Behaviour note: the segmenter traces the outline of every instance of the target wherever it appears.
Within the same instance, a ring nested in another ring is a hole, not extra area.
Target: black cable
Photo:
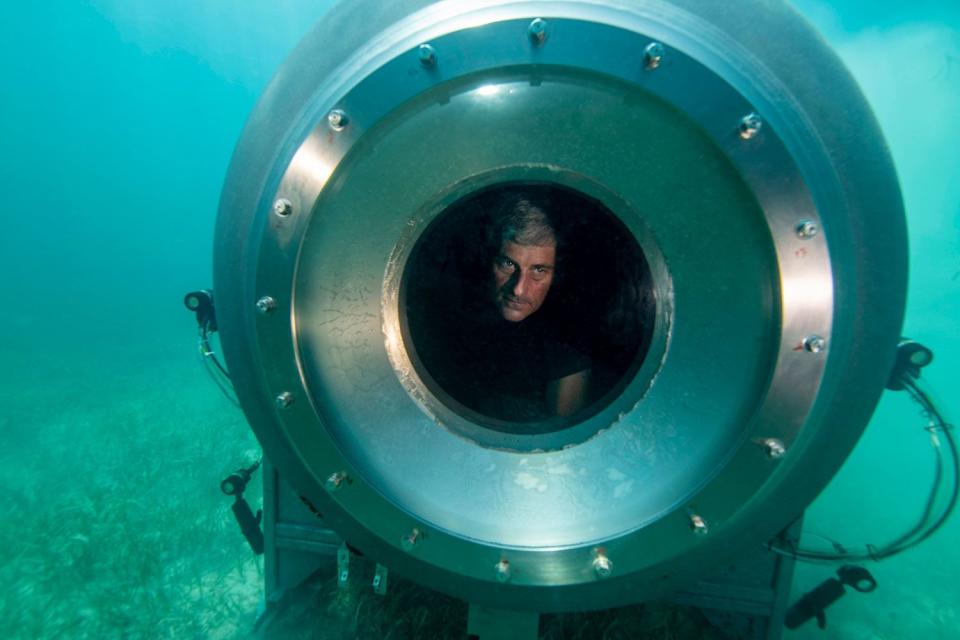
[[[960,458],[955,441],[951,432],[953,426],[947,423],[927,393],[919,386],[915,380],[909,380],[904,383],[912,397],[923,406],[929,417],[934,423],[931,427],[933,436],[936,437],[936,431],[941,432],[946,440],[952,461],[954,470],[951,494],[946,507],[941,515],[927,531],[910,546],[918,544],[928,538],[946,522],[956,505],[960,491]]]
[[[843,552],[837,553],[814,551],[799,548],[791,540],[789,548],[778,547],[772,542],[767,546],[773,552],[800,560],[825,563],[840,562],[857,562],[869,560],[879,561],[894,556],[918,545],[926,540],[942,527],[953,511],[960,495],[960,457],[951,431],[952,425],[948,424],[929,396],[919,385],[916,380],[905,376],[902,382],[912,399],[920,404],[926,417],[931,421],[930,429],[936,456],[935,479],[922,516],[915,526],[889,543],[879,548],[871,544],[866,544],[866,551],[859,553]],[[942,433],[947,445],[953,469],[953,480],[949,498],[940,515],[930,524],[930,519],[943,483],[943,456],[937,432]],[[841,546],[833,542],[835,547]]]
[[[207,332],[205,328],[201,328],[199,343],[199,352],[203,366],[208,375],[224,396],[230,403],[239,408],[239,403],[232,392],[232,383],[229,375],[224,368],[219,362],[209,343]],[[216,370],[209,365],[211,361],[216,365]],[[226,381],[220,379],[218,375],[224,376]]]
[[[205,326],[201,328],[201,336],[200,340],[203,351],[203,355],[210,358],[223,375],[229,380],[232,378],[227,371],[221,364],[217,358],[215,353],[210,346],[208,336],[207,328]]]

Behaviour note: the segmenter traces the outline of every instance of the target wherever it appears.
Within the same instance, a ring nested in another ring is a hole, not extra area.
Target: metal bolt
[[[436,63],[436,50],[429,44],[424,43],[418,46],[418,57],[422,66],[427,67],[433,67]]]
[[[739,134],[742,139],[747,140],[754,138],[762,127],[763,123],[759,116],[755,113],[751,113],[742,118],[738,127]]]
[[[767,456],[772,459],[779,459],[787,452],[784,444],[781,440],[774,438],[766,438],[761,440],[757,443],[760,444]]]
[[[283,409],[289,407],[292,403],[294,398],[292,394],[288,391],[284,391],[277,395],[275,399],[276,404],[278,408]]]
[[[276,308],[276,301],[272,297],[268,296],[264,296],[256,301],[256,307],[259,313],[264,314],[268,314]]]
[[[344,111],[338,109],[334,109],[328,114],[327,118],[330,128],[336,131],[342,131],[348,123],[348,118]]]
[[[612,573],[612,561],[601,551],[597,551],[597,554],[593,562],[593,569],[598,578],[604,578],[609,577]]]
[[[505,559],[501,559],[495,566],[495,572],[498,582],[504,583],[509,581],[511,577],[511,571],[509,561]]]
[[[541,45],[547,40],[547,25],[546,21],[540,18],[536,18],[529,23],[528,32],[532,42],[536,45]]]
[[[280,198],[275,201],[273,205],[273,210],[275,214],[281,217],[285,217],[291,214],[293,209],[292,204],[290,201],[284,198]]]
[[[811,238],[817,234],[819,230],[819,228],[816,222],[809,220],[804,220],[797,224],[795,231],[799,238],[806,239]]]
[[[709,531],[707,524],[701,516],[694,514],[690,515],[690,527],[694,534],[702,536],[706,535]]]
[[[652,70],[656,69],[661,65],[665,52],[663,45],[657,42],[651,42],[644,50],[644,65],[647,70]]]
[[[803,339],[803,347],[807,352],[815,354],[822,352],[826,346],[826,340],[822,337],[818,335],[811,335]]]
[[[325,486],[328,491],[332,492],[340,490],[345,484],[349,484],[350,479],[347,473],[342,471],[338,471],[330,475],[325,482]]]
[[[420,530],[414,527],[411,532],[401,537],[401,544],[402,548],[407,551],[411,551],[419,544],[422,534]]]

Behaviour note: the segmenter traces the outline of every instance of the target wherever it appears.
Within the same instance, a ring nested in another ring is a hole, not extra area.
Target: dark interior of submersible
[[[636,240],[605,205],[573,189],[546,183],[505,183],[482,189],[458,200],[440,213],[415,246],[403,280],[408,345],[422,376],[435,395],[466,417],[491,429],[516,434],[546,433],[560,430],[597,412],[628,383],[648,351],[654,324],[656,307],[649,266]],[[492,314],[492,269],[500,247],[497,232],[505,207],[521,198],[546,212],[556,237],[556,257],[551,286],[541,309],[519,323],[509,323]],[[546,365],[528,354],[554,354],[565,350],[589,370],[589,389],[585,407],[566,419],[554,419],[519,396]],[[497,377],[502,384],[476,384],[476,376]]]

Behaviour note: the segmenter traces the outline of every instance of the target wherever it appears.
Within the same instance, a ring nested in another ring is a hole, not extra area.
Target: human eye
[[[551,271],[550,267],[542,266],[538,265],[533,268],[532,273],[533,277],[538,280],[542,279],[548,275]]]
[[[509,259],[503,256],[501,256],[496,259],[496,265],[498,269],[505,271],[512,272],[515,268],[515,264]]]

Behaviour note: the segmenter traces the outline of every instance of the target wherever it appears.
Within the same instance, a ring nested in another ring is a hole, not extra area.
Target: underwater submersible
[[[786,3],[768,0],[549,0],[395,1],[352,0],[333,7],[281,67],[247,122],[226,178],[216,232],[215,275],[217,322],[233,387],[270,466],[283,481],[264,493],[269,591],[304,578],[310,557],[345,541],[385,568],[481,608],[541,612],[606,608],[664,596],[761,547],[797,518],[838,469],[865,427],[894,363],[903,315],[907,269],[905,220],[896,175],[877,123],[848,72],[819,36]],[[444,293],[468,291],[463,260],[499,193],[517,189],[547,194],[579,265],[551,313],[593,358],[596,385],[587,406],[571,417],[514,422],[476,408],[436,372],[444,353],[429,345]]]

